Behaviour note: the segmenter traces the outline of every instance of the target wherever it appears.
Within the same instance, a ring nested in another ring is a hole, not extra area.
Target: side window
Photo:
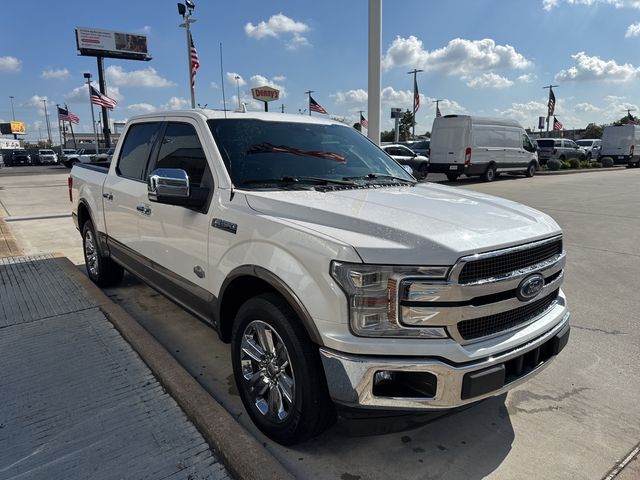
[[[159,131],[160,123],[157,121],[152,123],[142,123],[131,126],[128,131],[121,150],[116,170],[118,175],[136,180],[145,181],[145,171],[149,157]]]
[[[522,137],[522,143],[523,149],[527,151],[532,152],[535,150],[531,141],[527,134],[523,134]]]
[[[554,142],[554,146],[557,147],[562,147],[562,141],[560,140],[555,140]]]
[[[197,187],[202,186],[203,180],[208,169],[207,161],[196,131],[194,127],[187,123],[169,122],[165,131],[154,169],[165,168],[181,169],[187,172],[191,184]]]

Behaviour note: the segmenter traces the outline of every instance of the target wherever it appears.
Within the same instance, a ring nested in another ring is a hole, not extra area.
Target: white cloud
[[[13,73],[21,71],[22,61],[15,57],[11,56],[0,56],[0,72]]]
[[[640,68],[627,64],[618,65],[615,60],[603,60],[597,56],[589,56],[584,52],[580,52],[572,56],[575,62],[574,66],[562,70],[556,74],[555,79],[558,81],[573,81],[596,80],[602,80],[612,82],[624,82],[629,81],[640,76]]]
[[[139,87],[145,87],[158,88],[174,86],[175,83],[159,75],[157,71],[153,67],[149,67],[140,70],[126,71],[120,66],[116,65],[112,65],[106,68],[106,76],[109,83],[116,86]]]
[[[498,45],[493,39],[471,40],[457,38],[453,39],[444,47],[430,51],[424,49],[423,42],[415,36],[405,38],[398,36],[388,48],[382,61],[382,65],[387,70],[394,67],[414,67],[423,69],[427,71],[437,71],[452,75],[466,76],[475,73],[497,69],[523,69],[530,66],[531,62],[509,45]]]
[[[522,125],[526,127],[534,123],[537,125],[537,118],[540,116],[546,116],[547,110],[547,103],[544,101],[535,101],[534,100],[524,103],[512,103],[510,107],[504,110],[496,109],[496,113],[501,117],[510,118],[519,121]],[[559,101],[556,106],[556,110],[559,115],[562,111],[561,102]]]
[[[210,88],[214,89],[218,89],[221,87],[214,81],[213,80],[210,84]]]
[[[517,77],[517,81],[524,83],[531,83],[538,78],[537,77],[536,75],[532,73],[527,73],[529,74],[524,74]]]
[[[598,112],[602,111],[600,110],[602,109],[592,104],[587,102],[582,102],[584,103],[579,103],[574,106],[575,110],[580,113]]]
[[[182,97],[172,96],[167,103],[162,105],[161,108],[163,110],[174,110],[185,109],[190,107],[190,101]]]
[[[38,109],[38,115],[44,115],[44,100],[46,100],[48,108],[52,106],[47,96],[33,95],[28,101],[23,104],[25,107]]]
[[[250,22],[245,25],[244,29],[247,36],[257,39],[261,39],[269,37],[274,38],[279,38],[286,37],[287,49],[294,49],[303,46],[309,45],[308,39],[303,34],[307,33],[310,29],[308,25],[302,22],[298,22],[283,14],[279,13],[270,17],[266,22],[262,21],[255,25]]]
[[[636,22],[628,26],[627,30],[625,34],[625,38],[635,37],[640,36],[640,22]]]
[[[512,86],[514,82],[505,77],[496,74],[492,72],[484,73],[478,76],[468,77],[466,78],[467,84],[470,88],[478,88],[483,89],[487,88],[502,89]]]
[[[363,89],[354,89],[346,91],[339,91],[334,94],[329,95],[334,98],[337,104],[344,104],[350,106],[361,107],[365,107],[368,101],[368,92]]]
[[[617,8],[629,8],[640,9],[640,0],[542,0],[544,10],[549,11],[558,6],[563,2],[572,5],[592,6],[600,4],[611,5]]]
[[[286,98],[287,94],[285,87],[277,83],[272,78],[271,80],[261,75],[257,74],[250,77],[250,86],[252,87],[269,86],[276,89],[280,91],[280,98]]]
[[[144,114],[145,113],[151,113],[157,110],[157,109],[154,105],[147,103],[135,103],[137,104],[132,104],[128,106],[127,105],[127,110],[133,112]]]
[[[41,73],[41,77],[46,79],[67,80],[70,76],[70,71],[66,68],[61,69],[51,69],[45,70]]]
[[[280,76],[276,76],[272,77],[272,80],[277,82],[281,82],[285,81],[287,77],[283,75],[278,75]]]
[[[84,85],[75,88],[69,92],[64,95],[65,99],[68,103],[88,103],[89,99],[88,95],[88,88],[85,83]],[[107,91],[107,95],[111,98],[115,99],[118,102],[122,101],[124,97],[120,92],[118,87],[110,86]]]

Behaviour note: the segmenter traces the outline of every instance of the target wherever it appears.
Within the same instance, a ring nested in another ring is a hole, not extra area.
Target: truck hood
[[[552,218],[538,211],[512,201],[467,190],[426,183],[410,187],[388,187],[321,192],[315,191],[244,191],[249,207],[260,213],[284,219],[334,238],[353,247],[365,263],[408,265],[452,265],[460,256],[502,248],[546,238],[560,233],[560,228]]]

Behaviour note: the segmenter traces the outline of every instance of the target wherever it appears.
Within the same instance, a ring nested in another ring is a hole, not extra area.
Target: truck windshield
[[[402,167],[358,132],[346,126],[258,120],[254,119],[216,119],[207,121],[234,185],[243,188],[285,188],[293,183],[310,185],[331,184],[409,182],[416,182]]]

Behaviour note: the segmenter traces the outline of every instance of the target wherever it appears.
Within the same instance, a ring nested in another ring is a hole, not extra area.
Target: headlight
[[[402,325],[398,320],[398,309],[397,288],[401,281],[408,277],[414,278],[419,281],[433,279],[441,282],[446,279],[450,267],[436,266],[408,267],[402,266],[386,266],[346,263],[333,261],[331,265],[331,274],[348,297],[351,328],[356,335],[372,337],[401,337],[444,338],[448,336],[444,328],[436,327],[414,327]]]

